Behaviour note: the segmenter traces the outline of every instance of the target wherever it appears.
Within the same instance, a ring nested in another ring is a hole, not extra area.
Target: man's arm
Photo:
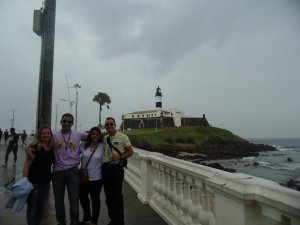
[[[121,157],[122,158],[127,158],[131,157],[134,153],[133,148],[130,144],[129,146],[127,146],[123,149],[125,150]]]

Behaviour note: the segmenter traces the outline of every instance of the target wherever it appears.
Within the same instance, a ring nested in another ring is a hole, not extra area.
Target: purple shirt
[[[53,168],[54,171],[59,171],[66,170],[75,166],[79,165],[80,161],[80,143],[81,141],[85,141],[88,135],[87,133],[74,131],[71,130],[71,132],[67,134],[63,134],[61,133],[63,132],[59,131],[53,133],[54,150],[55,156],[55,160]]]

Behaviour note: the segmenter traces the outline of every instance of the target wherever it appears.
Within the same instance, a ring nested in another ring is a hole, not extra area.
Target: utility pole
[[[15,118],[14,114],[15,110],[13,108],[12,113],[11,126],[11,128],[14,128],[14,124]]]
[[[78,116],[78,88],[82,88],[81,87],[79,84],[76,84],[72,86],[74,87],[76,94],[76,98],[75,103],[76,101],[75,110],[75,131],[77,131],[78,119],[77,120]]]
[[[33,31],[39,36],[41,36],[41,52],[40,61],[39,82],[37,104],[36,132],[42,125],[51,126],[52,99],[53,73],[54,49],[55,27],[56,1],[57,0],[45,0],[43,7],[39,10],[34,10]]]

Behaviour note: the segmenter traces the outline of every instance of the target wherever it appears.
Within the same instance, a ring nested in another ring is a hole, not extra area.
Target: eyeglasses
[[[73,121],[63,120],[62,119],[62,123],[65,124],[72,125],[73,123]]]
[[[105,126],[114,126],[114,123],[106,123]]]

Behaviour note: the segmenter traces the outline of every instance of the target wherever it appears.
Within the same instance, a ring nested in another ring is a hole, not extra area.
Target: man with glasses
[[[78,171],[78,166],[80,163],[80,152],[79,150],[80,142],[86,140],[88,134],[84,132],[80,132],[74,131],[71,128],[74,122],[74,118],[72,114],[67,113],[62,116],[60,123],[61,123],[62,129],[54,133],[53,134],[53,140],[54,146],[55,160],[53,168],[53,188],[55,199],[55,203],[56,217],[59,225],[66,225],[66,219],[64,203],[65,187],[67,187],[68,195],[69,199],[70,213],[71,225],[79,225],[79,193],[80,181]]]
[[[53,177],[52,181],[55,200],[56,219],[57,219],[59,225],[66,225],[66,217],[64,201],[65,191],[66,186],[67,188],[68,196],[69,200],[71,225],[79,225],[79,193],[80,181],[78,171],[78,166],[80,162],[80,154],[79,150],[80,142],[86,140],[88,135],[87,133],[74,131],[71,128],[74,122],[74,118],[72,114],[66,112],[62,117],[60,122],[62,127],[61,130],[53,133],[53,141],[54,147],[55,161],[53,165]],[[32,157],[31,156],[33,149],[28,148],[26,151],[28,157]]]
[[[108,133],[103,139],[104,145],[105,145],[104,150],[103,158],[102,175],[107,207],[109,216],[111,220],[108,225],[124,225],[124,207],[122,189],[123,182],[124,176],[124,169],[122,163],[123,160],[133,155],[133,149],[130,142],[128,136],[116,130],[115,119],[111,117],[107,117],[105,122],[105,126]]]

